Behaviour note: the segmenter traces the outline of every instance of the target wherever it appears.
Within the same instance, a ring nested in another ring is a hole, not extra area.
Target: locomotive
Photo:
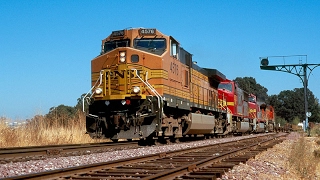
[[[86,117],[86,130],[91,138],[109,138],[114,141],[121,139],[131,140],[137,138],[144,140],[169,140],[173,141],[185,136],[194,136],[201,135],[210,137],[215,136],[224,136],[230,134],[239,134],[251,132],[263,132],[274,131],[274,119],[273,108],[263,103],[256,102],[255,96],[240,89],[235,82],[227,79],[225,75],[216,69],[199,67],[192,59],[192,54],[185,50],[175,38],[164,34],[153,28],[132,28],[112,32],[107,38],[103,39],[100,54],[91,61],[91,79],[92,87],[82,101],[90,104]]]

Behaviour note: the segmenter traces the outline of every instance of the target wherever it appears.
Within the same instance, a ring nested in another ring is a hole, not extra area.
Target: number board
[[[139,29],[139,35],[141,36],[156,35],[156,29]]]
[[[124,36],[124,30],[119,30],[117,31],[112,31],[111,37],[112,36],[113,37]]]

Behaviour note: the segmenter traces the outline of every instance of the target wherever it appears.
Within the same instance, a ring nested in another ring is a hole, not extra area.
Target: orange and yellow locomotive
[[[91,73],[92,84],[91,95],[85,97],[90,106],[86,119],[86,131],[93,138],[109,138],[113,140],[138,138],[143,139],[169,139],[173,140],[188,135],[196,135],[200,134],[205,136],[222,135],[238,130],[233,125],[233,116],[228,103],[227,94],[222,92],[218,93],[218,87],[221,82],[226,81],[225,75],[215,69],[202,68],[192,61],[192,55],[181,47],[178,41],[171,36],[165,35],[156,29],[134,28],[112,32],[107,38],[102,40],[101,54],[91,61]]]

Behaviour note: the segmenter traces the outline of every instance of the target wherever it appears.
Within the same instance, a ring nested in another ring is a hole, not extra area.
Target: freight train
[[[272,107],[256,101],[256,96],[243,91],[234,81],[228,80],[224,74],[216,69],[199,67],[192,59],[192,54],[184,49],[174,37],[161,33],[158,29],[150,28],[132,28],[112,32],[107,38],[103,39],[100,54],[91,61],[91,73],[92,87],[83,100],[83,105],[86,101],[89,105],[86,117],[86,132],[93,138],[109,138],[114,141],[121,139],[131,140],[137,138],[144,140],[169,140],[174,141],[182,137],[201,135],[207,137],[235,134],[269,132],[274,131],[274,111]]]

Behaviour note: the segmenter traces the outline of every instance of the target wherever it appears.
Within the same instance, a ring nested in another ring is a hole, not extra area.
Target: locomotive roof
[[[222,73],[216,69],[206,68],[202,68],[200,67],[196,64],[192,63],[192,68],[209,77],[210,78],[214,79],[219,82],[226,80],[226,76]]]
[[[155,37],[155,36],[169,37],[158,30],[159,29],[153,28],[127,28],[125,29],[112,31],[110,35],[106,38],[101,41],[104,41],[118,39],[128,38],[139,37],[137,36],[144,37]],[[175,39],[170,36],[170,37],[176,41]]]
[[[216,79],[220,81],[220,82],[225,80],[226,78],[226,76],[222,73],[216,69],[203,68],[208,72],[208,77],[211,77]]]

